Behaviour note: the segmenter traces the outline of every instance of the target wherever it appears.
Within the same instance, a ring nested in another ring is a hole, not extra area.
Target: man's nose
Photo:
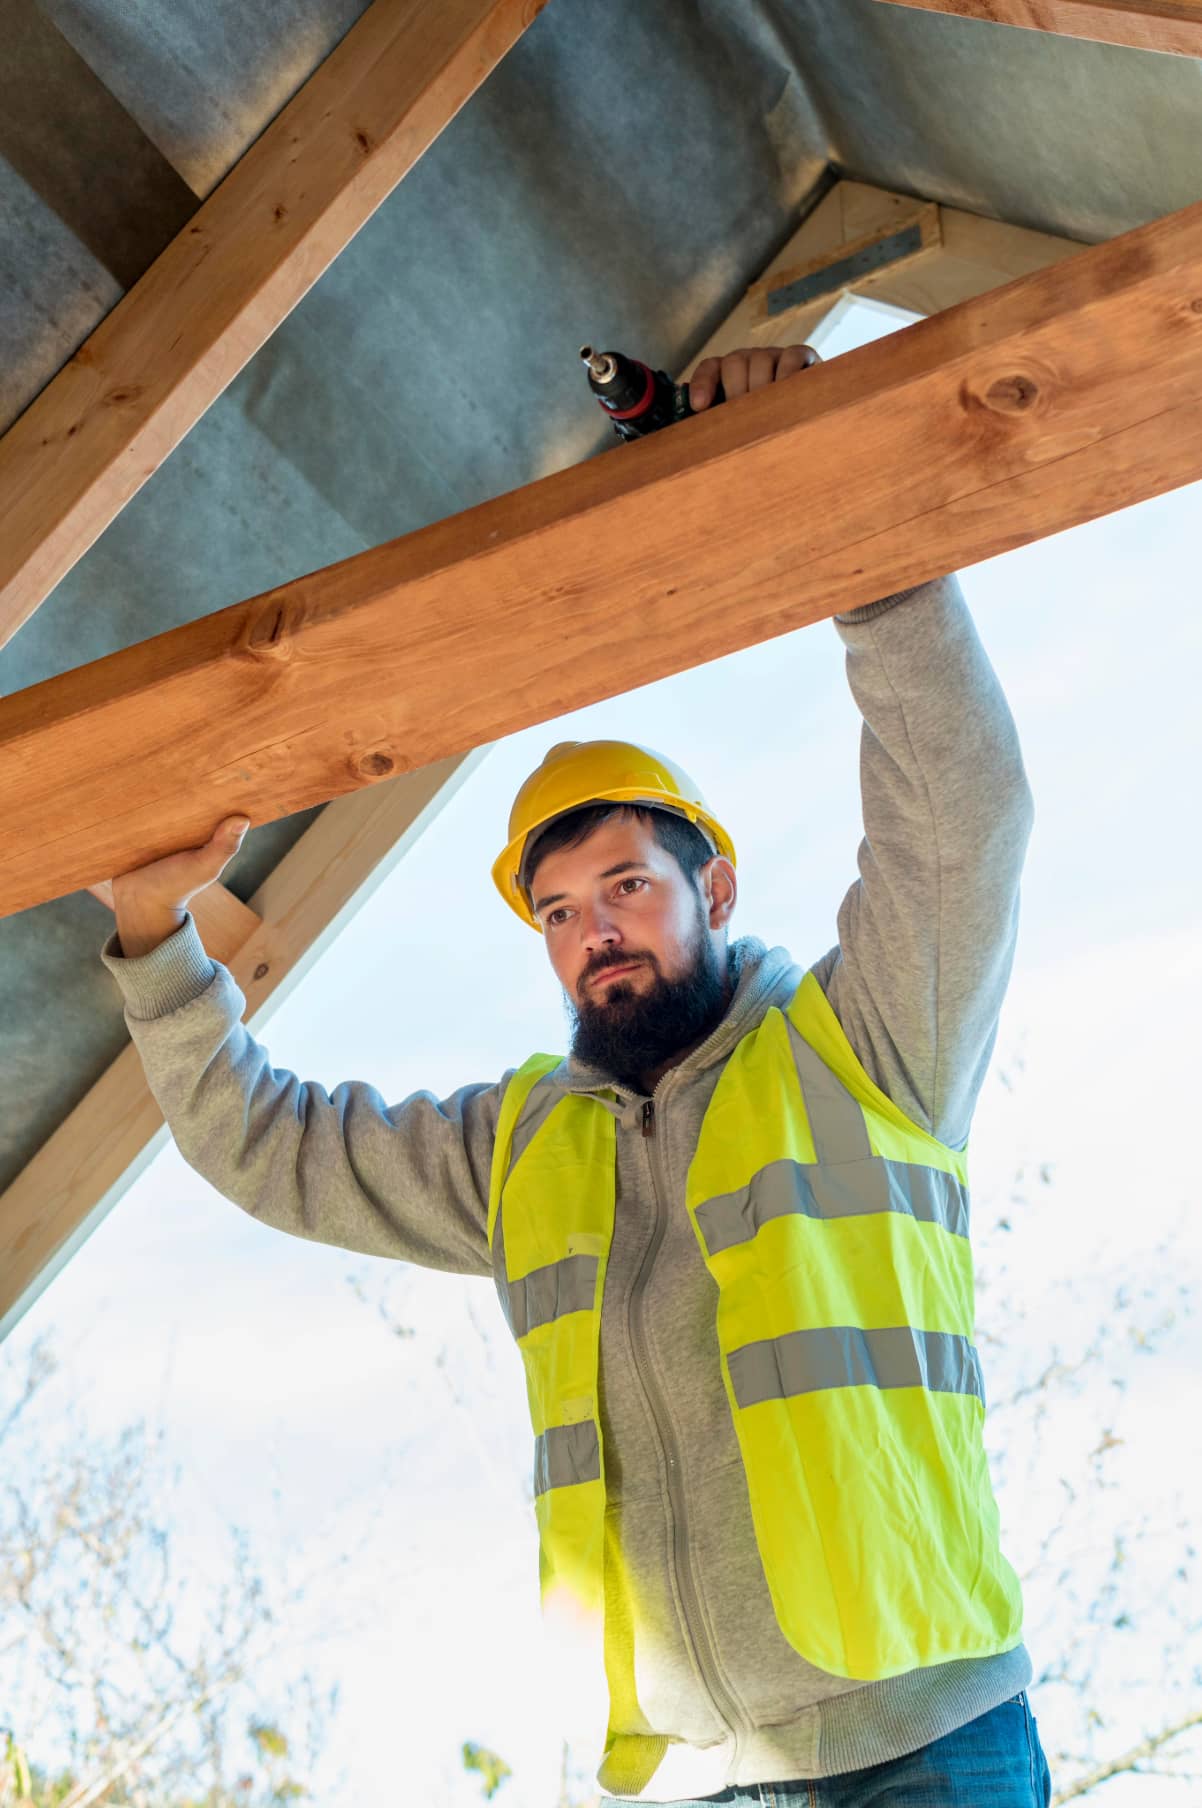
[[[603,947],[613,945],[621,939],[616,923],[602,908],[585,906],[582,912],[582,930],[585,947],[591,951]]]

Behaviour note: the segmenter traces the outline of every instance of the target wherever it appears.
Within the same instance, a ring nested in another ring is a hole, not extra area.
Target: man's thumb
[[[206,858],[208,865],[213,866],[218,876],[234,857],[240,848],[248,824],[246,818],[231,818],[223,821],[218,825],[206,847],[201,852]]]

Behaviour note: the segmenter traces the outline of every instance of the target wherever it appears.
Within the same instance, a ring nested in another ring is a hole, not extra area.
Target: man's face
[[[710,860],[695,880],[688,879],[672,855],[656,841],[650,823],[620,814],[602,823],[582,844],[548,853],[534,868],[532,901],[544,931],[549,957],[577,1021],[576,1052],[609,1067],[619,1077],[633,1079],[712,1027],[726,1001],[725,930],[736,896],[733,866],[723,858]]]

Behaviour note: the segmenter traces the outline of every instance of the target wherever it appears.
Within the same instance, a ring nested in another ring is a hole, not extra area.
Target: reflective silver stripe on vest
[[[514,1337],[520,1339],[536,1327],[573,1312],[593,1309],[599,1260],[596,1256],[574,1255],[532,1272],[521,1279],[508,1281],[510,1327]]]
[[[516,1164],[563,1095],[551,1082],[549,1076],[545,1076],[533,1086],[518,1115],[512,1135],[506,1181]],[[491,1254],[495,1285],[506,1320],[515,1338],[522,1336],[531,1325],[526,1321],[523,1330],[515,1327],[515,1310],[528,1320],[527,1304],[513,1299],[513,1284],[508,1279],[505,1253],[502,1203],[495,1221]],[[536,1318],[533,1323],[545,1322]]]
[[[513,1330],[512,1308],[506,1266],[504,1239],[503,1208],[498,1210],[494,1228],[494,1235],[491,1253],[494,1281],[506,1321],[512,1334]]]
[[[899,1327],[865,1330],[855,1327],[842,1326],[803,1330],[743,1346],[727,1358],[737,1404],[744,1408],[761,1402],[826,1389],[868,1385],[882,1389],[920,1386],[932,1390],[976,1395],[984,1404],[984,1391],[977,1351],[965,1336]]]
[[[856,1100],[830,1070],[786,1016],[787,1023],[818,1164],[829,1165],[872,1159],[872,1153],[864,1114]]]
[[[543,1076],[532,1087],[516,1119],[512,1133],[507,1178],[556,1105],[566,1096],[560,1087],[554,1084],[549,1076]]]
[[[552,1488],[598,1480],[601,1474],[599,1441],[596,1422],[589,1420],[563,1426],[549,1428],[536,1438],[533,1483],[536,1498]]]
[[[793,1213],[822,1220],[893,1211],[935,1224],[958,1236],[969,1236],[967,1191],[954,1176],[939,1170],[874,1157],[829,1168],[782,1159],[767,1165],[742,1189],[712,1199],[697,1207],[696,1216],[710,1257],[751,1239],[767,1221]]]

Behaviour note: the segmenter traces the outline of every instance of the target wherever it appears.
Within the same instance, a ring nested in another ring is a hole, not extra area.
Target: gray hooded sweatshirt
[[[716,1031],[656,1085],[648,1136],[643,1096],[617,1088],[617,1215],[603,1301],[600,1381],[609,1535],[619,1542],[632,1595],[609,1604],[633,1642],[639,1718],[618,1732],[667,1736],[669,1749],[639,1801],[678,1801],[750,1784],[828,1776],[882,1763],[933,1741],[1022,1691],[1033,1675],[1026,1650],[932,1666],[874,1683],[854,1682],[816,1670],[787,1643],[776,1621],[755,1540],[744,1474],[722,1379],[715,1326],[716,1294],[685,1210],[685,1178],[704,1114],[726,1058],[772,1004],[784,1008],[803,976],[787,951],[748,938],[731,947],[734,998]],[[859,873],[838,911],[838,943],[812,967],[858,1058],[877,1085],[912,1119],[944,1143],[961,1149],[993,1044],[1015,945],[1019,876],[1031,823],[1031,802],[1012,718],[953,577],[837,617],[852,691],[864,718],[861,757],[864,827]],[[486,1230],[490,1166],[499,1107],[509,1080],[464,1086],[442,1102],[423,1092],[390,1106],[369,1083],[346,1081],[330,1093],[277,1068],[241,1023],[247,1001],[228,970],[205,955],[190,913],[178,931],[145,957],[124,959],[115,934],[101,953],[124,995],[126,1020],[154,1095],[185,1159],[225,1196],[265,1223],[302,1237],[445,1270],[491,1276]],[[565,1092],[614,1094],[612,1076],[567,1059],[556,1072]]]

